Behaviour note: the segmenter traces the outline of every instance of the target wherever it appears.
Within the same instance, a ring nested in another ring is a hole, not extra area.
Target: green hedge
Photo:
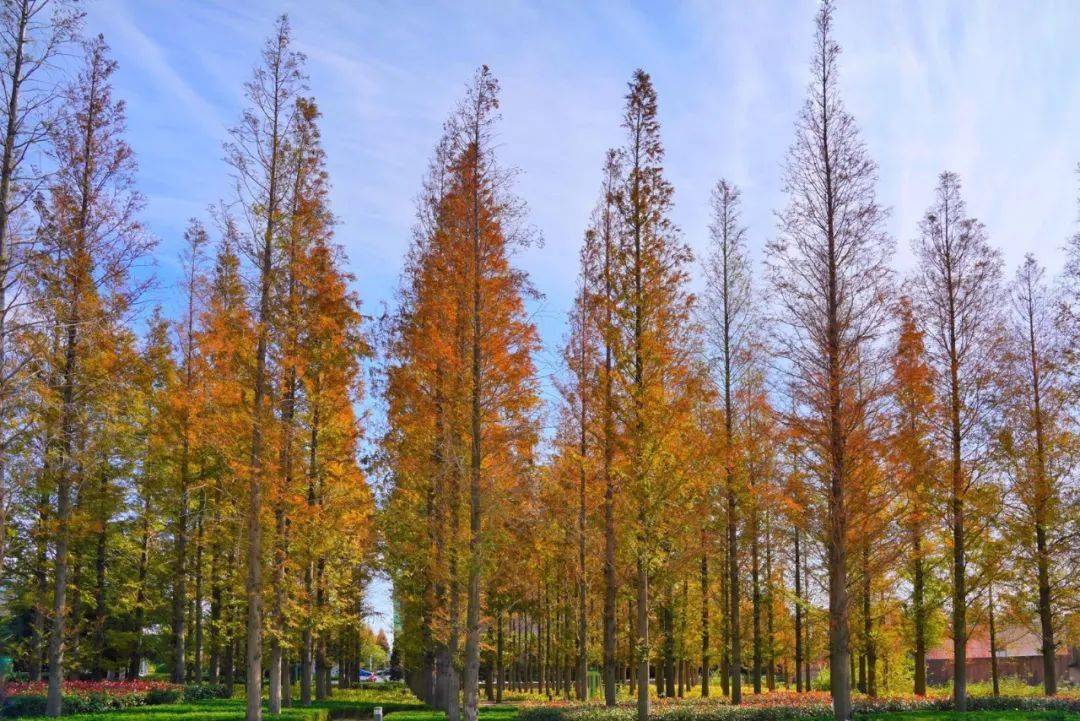
[[[184,701],[189,703],[213,699],[228,699],[232,697],[233,693],[232,687],[226,684],[196,683],[185,685],[183,695]]]
[[[113,695],[101,693],[63,695],[62,710],[64,715],[76,714],[99,713],[143,706],[177,703],[181,698],[181,692],[177,690],[156,689],[143,693]],[[39,694],[22,694],[5,698],[1,715],[8,718],[45,715],[46,705],[46,696]]]
[[[182,702],[190,703],[215,699],[229,699],[233,690],[225,684],[189,684],[182,691],[178,688],[152,689],[148,691],[124,694],[90,693],[63,694],[62,715],[100,713],[144,706],[155,706]],[[46,695],[21,693],[4,699],[0,715],[7,718],[45,716]]]

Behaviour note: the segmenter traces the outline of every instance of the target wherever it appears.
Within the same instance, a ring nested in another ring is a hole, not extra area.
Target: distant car
[[[379,674],[376,672],[369,671],[365,669],[360,669],[358,673],[358,679],[360,682],[371,683],[377,682],[381,680]]]

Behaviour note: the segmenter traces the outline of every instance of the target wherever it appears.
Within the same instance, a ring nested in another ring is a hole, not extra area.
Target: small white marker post
[[[376,706],[374,709],[374,721],[383,721],[383,708],[380,706]]]

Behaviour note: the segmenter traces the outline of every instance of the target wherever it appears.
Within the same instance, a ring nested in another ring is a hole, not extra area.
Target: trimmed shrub
[[[4,699],[2,713],[4,717],[40,716],[45,715],[46,707],[46,696],[37,694],[27,694],[8,697]]]
[[[183,693],[183,697],[186,702],[194,702],[213,699],[227,699],[232,697],[232,688],[226,684],[194,683],[184,687]]]
[[[156,689],[147,692],[145,701],[146,705],[156,705],[176,703],[181,700],[182,696],[186,695],[186,688],[183,692],[178,689]]]
[[[62,711],[64,715],[105,712],[142,706],[174,703],[182,699],[183,689],[180,685],[151,681],[72,681],[63,683]],[[46,684],[42,682],[17,682],[6,684],[3,691],[4,700],[1,713],[8,718],[44,715],[46,702]]]

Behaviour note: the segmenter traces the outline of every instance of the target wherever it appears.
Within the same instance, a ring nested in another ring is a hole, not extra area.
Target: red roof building
[[[1032,685],[1042,684],[1044,675],[1041,648],[1041,637],[1029,629],[1019,626],[1011,626],[996,631],[996,651],[999,678],[1019,678]],[[988,682],[992,679],[991,648],[988,631],[980,627],[973,632],[966,645],[967,682]],[[952,639],[947,639],[927,653],[927,679],[930,684],[939,685],[951,683],[953,676],[954,656]],[[1055,671],[1059,680],[1064,681],[1069,679],[1070,649],[1063,645],[1058,647],[1055,659]]]

